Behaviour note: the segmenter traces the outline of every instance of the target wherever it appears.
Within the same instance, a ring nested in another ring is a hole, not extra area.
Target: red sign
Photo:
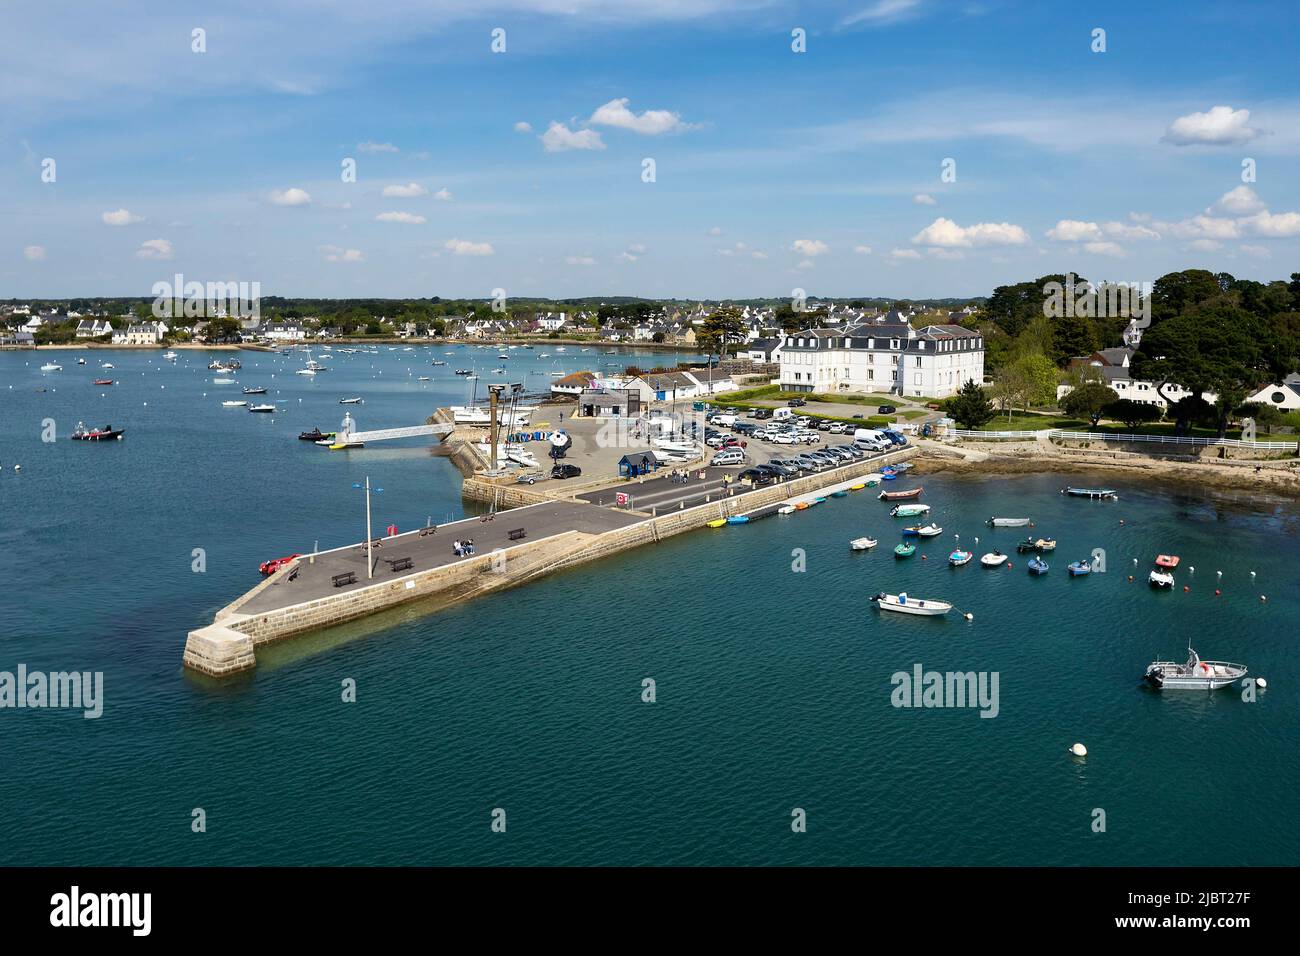
[[[625,506],[628,504],[629,498],[626,493],[616,493],[616,504],[619,506]]]

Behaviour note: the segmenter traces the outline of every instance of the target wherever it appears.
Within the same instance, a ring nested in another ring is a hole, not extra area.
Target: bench
[[[404,557],[400,558],[395,558],[385,559],[390,566],[390,570],[394,572],[410,569],[413,567],[413,561],[411,557]]]
[[[342,573],[333,575],[331,578],[333,586],[337,588],[349,584],[355,583],[357,579],[356,571],[348,571]]]
[[[526,537],[526,529],[522,528],[519,528],[508,531],[508,539],[512,541],[521,539]]]

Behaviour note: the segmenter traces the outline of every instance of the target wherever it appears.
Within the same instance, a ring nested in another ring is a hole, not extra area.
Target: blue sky
[[[1149,281],[1175,268],[1202,267],[1265,280],[1300,270],[1300,11],[1294,3],[1086,3],[908,0],[784,4],[778,0],[226,0],[221,4],[51,1],[6,10],[0,106],[0,297],[146,293],[160,279],[260,281],[263,295],[366,296],[626,295],[687,298],[810,295],[919,297],[985,295],[996,285],[1069,269],[1098,280]],[[357,182],[340,181],[343,159],[356,159]],[[206,30],[206,53],[192,52],[192,29]],[[505,53],[491,51],[493,29],[505,29]],[[806,31],[806,53],[792,51],[794,29]],[[1092,52],[1094,28],[1105,29],[1105,52]],[[1242,160],[1255,160],[1255,181],[1242,182]],[[44,159],[55,160],[56,181],[42,182]],[[643,160],[654,160],[655,182],[642,182]],[[941,179],[945,159],[955,160],[955,182]]]

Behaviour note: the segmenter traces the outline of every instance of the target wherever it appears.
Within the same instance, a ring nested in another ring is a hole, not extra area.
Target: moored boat
[[[1047,573],[1049,569],[1049,565],[1038,556],[1034,556],[1028,560],[1028,570],[1030,574],[1037,575],[1041,575]]]
[[[850,547],[852,551],[861,551],[868,550],[876,546],[878,542],[877,540],[869,537],[861,537],[850,540]]]
[[[1154,587],[1163,588],[1171,588],[1175,585],[1175,580],[1172,574],[1158,569],[1153,569],[1150,573],[1148,579],[1150,585]]]
[[[915,552],[917,547],[913,544],[904,542],[896,546],[894,550],[895,556],[900,558],[911,557]]]
[[[993,527],[1021,527],[1031,525],[1031,518],[1019,518],[991,517],[986,523]]]
[[[896,517],[909,517],[923,515],[930,511],[930,506],[923,504],[908,504],[904,505],[897,505],[890,511],[890,515]]]
[[[940,601],[909,598],[905,592],[894,595],[881,592],[871,598],[879,609],[921,616],[940,616],[945,615],[953,608],[950,603]]]
[[[115,384],[115,380],[111,379],[95,379],[93,382],[94,385],[99,386],[111,386]]]
[[[1213,690],[1229,686],[1246,675],[1248,668],[1244,665],[1222,661],[1202,661],[1189,644],[1189,656],[1185,665],[1167,661],[1155,661],[1149,665],[1143,678],[1157,689]]]
[[[248,403],[242,400],[232,400],[230,401],[222,401],[222,407],[246,407]]]
[[[957,549],[950,553],[948,557],[949,563],[953,567],[963,566],[971,561],[974,553]]]
[[[120,440],[125,429],[114,429],[111,424],[100,428],[89,428],[79,421],[70,438],[74,440],[89,441]]]
[[[706,526],[710,528],[721,528],[727,524],[727,520],[723,518],[715,519],[706,522]]]
[[[267,388],[258,386],[259,387],[246,387],[242,389],[242,393],[246,395],[265,394],[267,393]]]
[[[248,407],[250,412],[261,413],[274,413],[276,410],[276,406],[272,404],[260,404]]]
[[[1056,543],[1055,539],[1038,538],[1035,542],[1037,549],[1041,552],[1053,552],[1056,547]]]
[[[923,485],[906,491],[883,491],[879,493],[878,500],[884,500],[888,501],[914,499],[920,496],[923,490]]]
[[[1062,488],[1062,493],[1072,496],[1085,497],[1095,499],[1117,500],[1118,496],[1116,491],[1112,489],[1102,488],[1072,487]]]
[[[793,514],[798,509],[793,505],[786,504],[778,508],[778,514],[785,515]]]
[[[339,400],[339,404],[363,404],[363,399],[359,397],[343,398]]]
[[[1068,565],[1068,571],[1070,576],[1084,576],[1090,574],[1092,569],[1090,561],[1083,560],[1073,562]]]
[[[996,551],[984,554],[981,558],[981,564],[986,567],[998,567],[1006,563],[1008,556],[998,551]]]
[[[1158,567],[1170,569],[1176,568],[1179,564],[1180,558],[1175,555],[1160,554],[1155,558],[1155,563]]]
[[[47,363],[40,366],[40,371],[45,372],[60,371],[62,370],[62,366],[56,363]]]
[[[1020,553],[1032,552],[1037,550],[1037,546],[1034,539],[1030,538],[1017,543],[1016,548],[1017,552]]]
[[[303,432],[298,436],[299,440],[307,441],[320,442],[326,439],[334,439],[336,432],[323,432],[316,426],[311,432]]]

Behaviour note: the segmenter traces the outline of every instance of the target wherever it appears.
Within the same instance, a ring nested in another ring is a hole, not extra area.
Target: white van
[[[711,419],[710,424],[716,427],[724,427],[729,428],[735,425],[737,420],[735,414],[729,413],[724,414],[717,414]]]
[[[880,430],[874,429],[859,428],[854,430],[853,435],[853,440],[868,442],[874,441],[883,437]]]
[[[781,421],[790,419],[794,414],[794,410],[788,407],[778,407],[773,410],[773,421]]]
[[[729,448],[719,452],[713,456],[710,462],[711,466],[727,466],[744,464],[746,460],[744,451],[739,448]]]

